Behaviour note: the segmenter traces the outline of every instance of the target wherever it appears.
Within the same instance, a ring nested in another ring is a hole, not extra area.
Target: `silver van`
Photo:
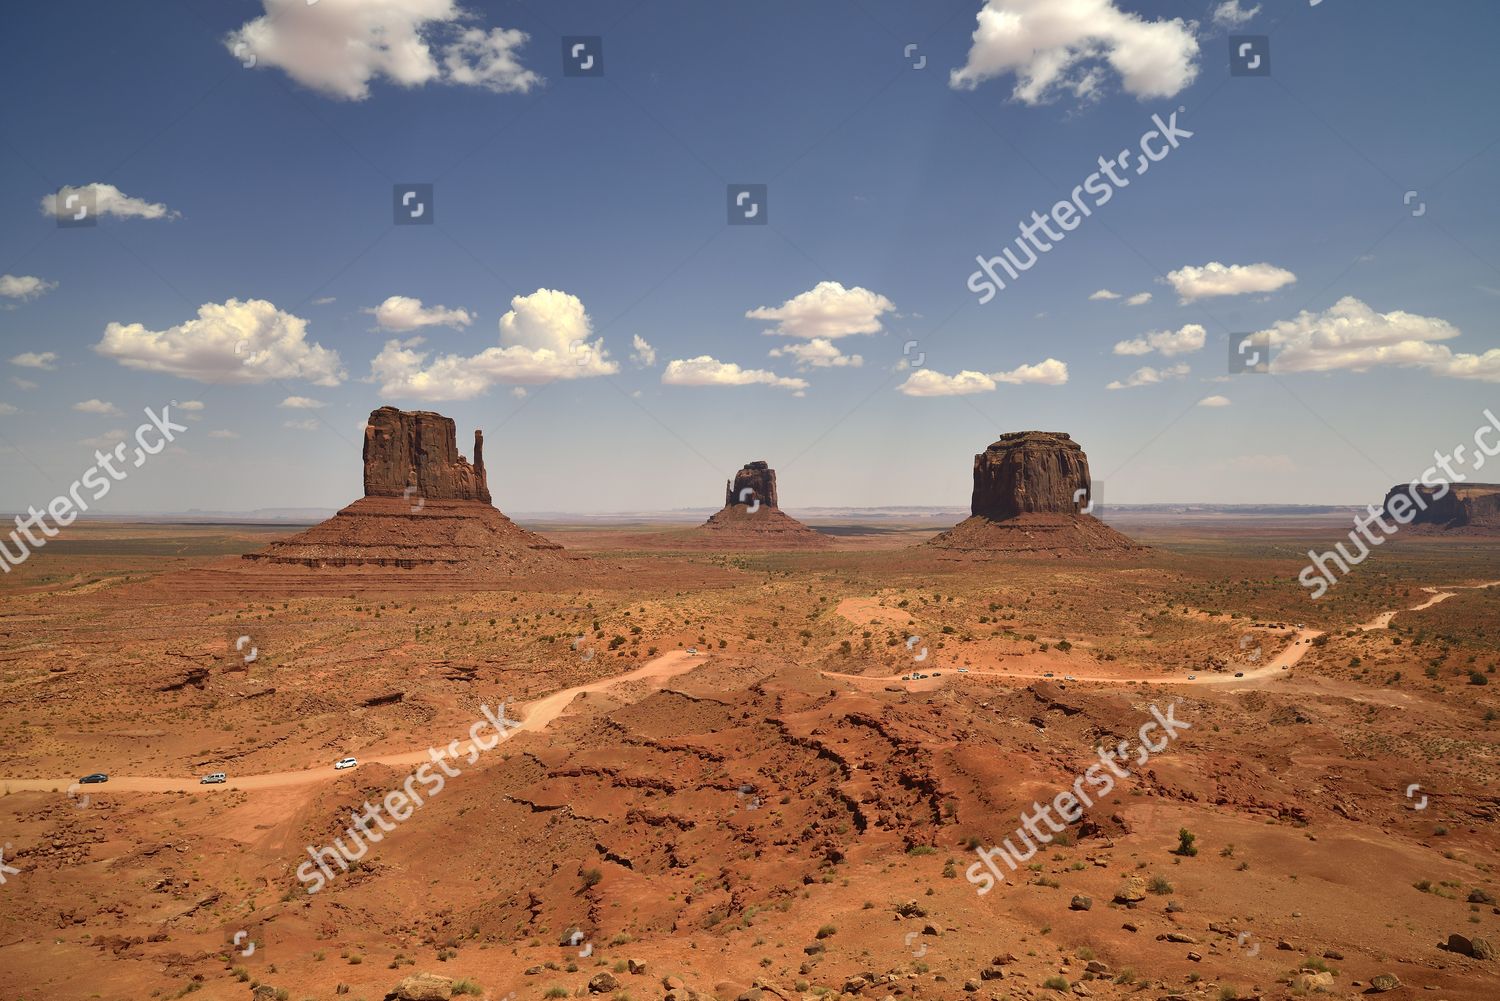
[[[223,784],[228,780],[225,772],[215,772],[203,776],[200,780],[200,784]]]

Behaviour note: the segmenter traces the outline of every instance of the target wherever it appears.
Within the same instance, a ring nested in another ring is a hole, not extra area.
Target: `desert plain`
[[[237,559],[293,532],[285,526],[79,521],[0,583],[0,806],[5,884],[0,887],[0,997],[17,999],[492,997],[939,999],[1356,997],[1483,1001],[1497,997],[1497,923],[1497,688],[1500,545],[1493,537],[1411,533],[1390,541],[1316,603],[1294,581],[1307,551],[1343,536],[1348,515],[1256,517],[1121,512],[1110,522],[1142,548],[1091,557],[1014,558],[930,547],[931,523],[806,519],[830,544],[782,552],[673,546],[694,524],[528,523],[563,549],[557,566],[499,581],[351,567],[293,572]],[[1013,836],[1026,810],[1069,789],[1107,746],[1132,741],[1155,707],[1189,726],[987,894],[968,876],[980,850]],[[296,870],[420,766],[446,754],[460,773],[313,894]],[[486,706],[522,723],[489,751],[463,753]]]

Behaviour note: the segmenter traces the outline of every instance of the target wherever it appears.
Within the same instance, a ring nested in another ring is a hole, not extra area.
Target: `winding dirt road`
[[[197,778],[134,776],[112,776],[107,784],[81,786],[71,777],[47,779],[0,779],[0,789],[11,791],[65,791],[82,804],[91,793],[146,792],[212,792],[296,787],[331,781],[345,773],[334,770],[330,764],[313,768],[233,777],[224,785],[202,785]],[[507,728],[512,732],[540,732],[556,720],[579,694],[603,691],[631,681],[661,682],[694,669],[704,659],[684,651],[672,651],[629,672],[555,692],[520,707],[520,726]],[[1129,684],[1137,681],[1177,685],[1242,685],[1282,674],[1302,659],[1322,632],[1304,628],[1293,630],[1293,640],[1264,666],[1243,672],[1241,677],[1212,673],[1190,679],[1131,678],[1072,675],[1074,681],[1110,684]],[[363,757],[362,764],[380,764],[398,767],[416,766],[438,757],[467,757],[474,742],[468,738],[436,748]],[[1500,585],[1500,580],[1478,585],[1423,589],[1433,596],[1419,605],[1383,613],[1358,628],[1367,631],[1386,628],[1399,612],[1423,610],[1468,589],[1482,589]],[[1046,678],[1044,673],[948,670],[944,677],[994,677],[1028,681]],[[824,677],[881,685],[900,680],[900,675],[876,676],[821,672]],[[488,733],[492,728],[487,722],[483,728]],[[937,687],[918,682],[921,687]]]
[[[201,785],[198,778],[131,776],[111,776],[107,784],[79,785],[74,778],[38,779],[0,779],[0,788],[12,791],[66,791],[80,803],[93,793],[142,792],[214,792],[234,790],[259,790],[310,785],[333,780],[346,772],[334,770],[331,763],[314,768],[232,777],[223,785]],[[660,682],[693,669],[705,659],[683,651],[672,651],[629,672],[555,692],[520,707],[519,726],[508,727],[507,739],[518,732],[540,732],[557,719],[579,694],[603,691],[631,681]],[[361,756],[361,765],[380,764],[398,767],[412,767],[431,760],[434,749]],[[474,743],[467,735],[455,745],[444,742],[435,749],[439,757],[459,758],[468,756]],[[478,736],[488,741],[494,729],[487,721]],[[507,715],[517,710],[509,706],[505,711]]]

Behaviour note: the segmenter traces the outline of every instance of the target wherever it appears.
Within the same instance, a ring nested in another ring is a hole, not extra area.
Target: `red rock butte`
[[[695,531],[717,548],[768,549],[815,549],[831,546],[831,540],[780,510],[776,474],[764,459],[745,464],[726,484],[725,506]]]
[[[1146,549],[1084,511],[1093,499],[1087,456],[1066,432],[1021,431],[1007,433],[974,458],[970,518],[930,540],[929,545],[965,552],[1057,556],[1142,552]]]
[[[1399,522],[1392,510],[1392,502],[1399,494],[1409,497],[1397,507],[1413,528],[1426,533],[1451,533],[1463,535],[1500,535],[1500,484],[1469,483],[1460,485],[1451,485],[1445,490],[1440,486],[1428,487],[1421,485],[1400,484],[1390,489],[1382,505],[1383,513]]]
[[[258,564],[319,569],[349,567],[452,570],[480,576],[509,576],[553,569],[566,560],[558,544],[518,526],[492,505],[482,453],[483,433],[476,430],[472,465],[457,449],[454,420],[436,413],[383,407],[372,412],[366,427],[363,451],[365,496],[344,508],[333,517],[301,533],[243,557]]]

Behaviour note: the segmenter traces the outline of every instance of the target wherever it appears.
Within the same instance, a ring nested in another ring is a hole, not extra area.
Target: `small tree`
[[[1196,840],[1196,836],[1190,832],[1184,827],[1179,830],[1179,844],[1174,853],[1180,856],[1189,857],[1198,855],[1198,849],[1193,845]]]

